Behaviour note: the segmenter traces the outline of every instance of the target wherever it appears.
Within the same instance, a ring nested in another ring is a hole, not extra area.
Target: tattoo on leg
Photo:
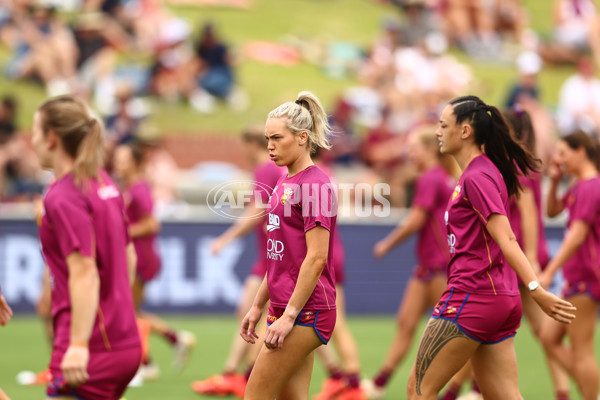
[[[465,338],[467,337],[458,327],[455,323],[441,319],[434,319],[427,326],[420,344],[418,350],[416,362],[416,394],[422,395],[420,387],[425,374],[434,359],[441,349],[451,340],[457,338]]]

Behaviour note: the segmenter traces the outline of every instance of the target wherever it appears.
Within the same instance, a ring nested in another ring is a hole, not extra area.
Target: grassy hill
[[[213,7],[205,8],[182,6],[171,8],[174,12],[186,19],[197,29],[206,21],[214,22],[223,37],[231,46],[236,59],[238,80],[250,96],[251,104],[247,112],[235,113],[226,107],[220,107],[216,113],[209,115],[197,114],[186,102],[171,104],[152,99],[153,110],[152,121],[165,133],[211,134],[218,133],[223,134],[236,133],[249,122],[262,121],[271,109],[282,102],[293,99],[300,90],[308,89],[317,92],[327,107],[347,87],[357,84],[355,77],[337,80],[329,79],[318,65],[303,63],[290,67],[267,65],[244,58],[242,51],[243,46],[249,42],[259,40],[285,42],[294,37],[316,46],[334,40],[350,42],[366,50],[379,32],[382,18],[386,15],[397,16],[399,12],[396,8],[367,0],[254,0],[251,10]],[[500,103],[516,73],[511,64],[494,64],[471,61],[462,54],[456,53],[459,58],[471,66],[476,78],[472,89],[474,93],[493,103]],[[13,82],[0,75],[0,94],[14,92],[23,106],[19,116],[20,127],[30,127],[33,110],[46,96],[41,86],[28,82]],[[558,91],[563,80],[572,72],[572,68],[546,68],[541,75],[543,101],[550,106],[556,103]],[[550,13],[551,2],[528,0],[524,2],[529,11],[532,27],[546,36],[551,26]],[[4,63],[10,56],[5,48],[0,53],[0,64]]]

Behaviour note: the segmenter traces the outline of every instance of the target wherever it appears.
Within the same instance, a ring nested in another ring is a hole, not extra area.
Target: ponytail
[[[91,118],[88,122],[88,129],[79,146],[75,160],[73,171],[76,183],[90,177],[97,178],[98,170],[102,164],[103,146],[102,147],[103,136],[100,122],[96,118]]]
[[[280,105],[269,113],[268,118],[287,118],[286,126],[293,134],[297,135],[304,131],[308,132],[309,138],[309,147],[312,154],[318,148],[330,149],[329,137],[331,136],[331,129],[328,122],[327,115],[320,101],[312,92],[306,91],[302,91],[295,102],[287,102]]]
[[[515,104],[512,108],[504,112],[504,116],[507,122],[512,129],[515,140],[525,146],[530,152],[535,153],[536,145],[536,138],[530,114],[521,108],[519,104]]]
[[[103,137],[102,125],[97,119],[92,117],[88,108],[82,101],[68,95],[53,98],[46,101],[38,108],[41,118],[41,125],[45,136],[51,130],[57,135],[65,151],[74,161],[73,173],[76,183],[80,184],[84,181],[91,178],[98,178],[98,170],[102,167]]]
[[[502,114],[496,107],[486,104],[476,96],[465,96],[454,99],[449,103],[453,108],[457,124],[466,122],[473,127],[475,143],[481,147],[487,156],[499,170],[505,182],[509,195],[518,195],[521,188],[518,179],[518,175],[526,175],[531,171],[537,171],[540,163],[531,153],[514,140],[510,133],[510,129]]]

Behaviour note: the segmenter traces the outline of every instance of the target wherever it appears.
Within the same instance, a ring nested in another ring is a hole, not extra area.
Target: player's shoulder
[[[151,187],[150,187],[149,183],[144,180],[140,180],[136,182],[129,188],[130,193],[138,195],[150,195],[151,191]]]
[[[479,182],[483,180],[491,180],[495,182],[498,179],[502,179],[501,173],[498,169],[493,163],[487,156],[481,156],[474,159],[465,170],[463,174],[463,182],[466,184]]]
[[[82,197],[83,195],[80,189],[76,185],[72,175],[68,174],[53,183],[44,196],[44,202],[46,206],[58,204],[71,201],[78,197]]]
[[[590,179],[583,180],[578,183],[575,188],[575,192],[580,193],[585,193],[585,196],[600,196],[600,175]]]
[[[302,181],[308,183],[331,184],[331,179],[320,167],[315,165],[306,170],[303,177]]]

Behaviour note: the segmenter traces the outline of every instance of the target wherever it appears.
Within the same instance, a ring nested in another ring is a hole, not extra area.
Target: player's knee
[[[539,334],[537,336],[540,342],[544,348],[547,352],[552,352],[555,346],[560,345],[560,342],[557,341],[554,337],[554,336],[549,334],[543,330],[540,330]]]

